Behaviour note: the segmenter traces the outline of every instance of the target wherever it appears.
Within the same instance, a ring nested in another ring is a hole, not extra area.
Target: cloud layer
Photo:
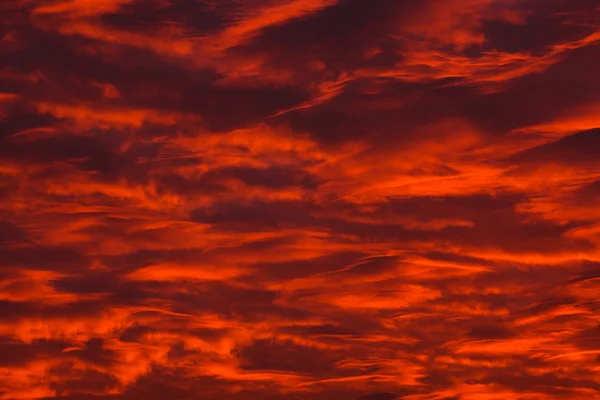
[[[593,0],[224,0],[27,0],[2,2],[0,92],[0,400],[267,399],[355,400],[600,399],[600,75],[600,7]]]

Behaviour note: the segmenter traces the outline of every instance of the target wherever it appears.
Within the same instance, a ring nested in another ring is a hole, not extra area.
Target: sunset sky
[[[0,400],[479,400],[600,399],[600,2],[596,0],[1,0],[0,13]]]

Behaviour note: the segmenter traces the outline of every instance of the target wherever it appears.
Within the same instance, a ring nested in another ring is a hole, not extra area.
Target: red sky
[[[600,13],[598,0],[3,0],[0,4],[0,400],[95,400],[367,400],[600,399]]]

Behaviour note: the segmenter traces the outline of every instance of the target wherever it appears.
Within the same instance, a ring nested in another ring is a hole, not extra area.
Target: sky
[[[600,399],[600,32],[600,4],[594,0],[4,0],[0,4],[0,400],[389,400]]]

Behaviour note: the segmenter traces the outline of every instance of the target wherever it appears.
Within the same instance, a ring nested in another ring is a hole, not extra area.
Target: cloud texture
[[[600,6],[593,0],[10,0],[0,3],[0,343],[0,400],[266,399],[360,400],[600,399]]]

